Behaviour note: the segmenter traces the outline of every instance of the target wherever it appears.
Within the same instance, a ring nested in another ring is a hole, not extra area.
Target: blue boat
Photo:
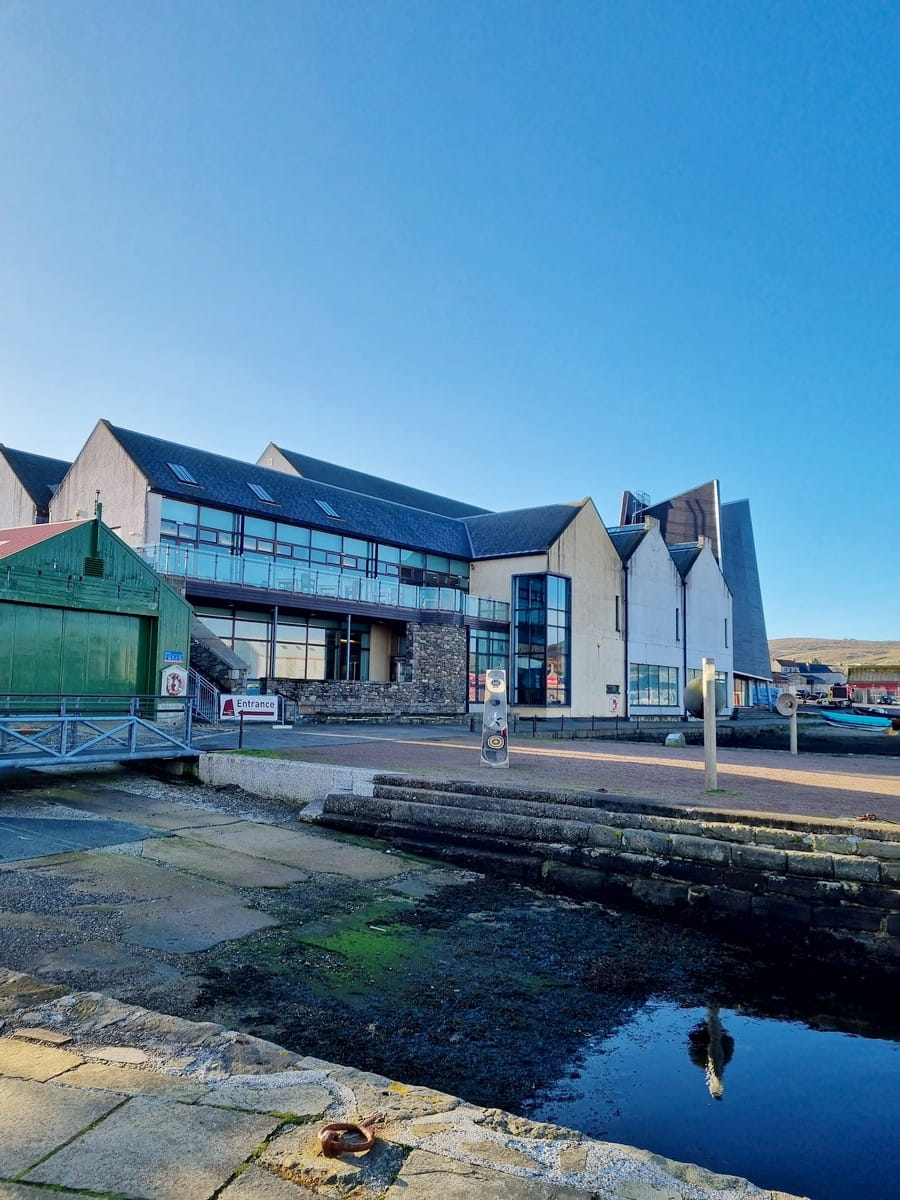
[[[828,712],[823,710],[820,715],[824,721],[833,726],[845,729],[852,729],[874,731],[891,728],[892,718],[888,716],[870,715],[840,711]]]

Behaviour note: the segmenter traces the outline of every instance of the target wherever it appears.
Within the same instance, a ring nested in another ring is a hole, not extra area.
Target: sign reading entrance
[[[279,716],[279,696],[272,695],[221,694],[220,699],[220,720],[227,720],[262,721],[277,721]]]
[[[500,669],[492,669],[487,671],[485,678],[485,693],[481,758],[481,764],[492,767],[505,768],[509,767],[508,746],[508,714],[506,672]]]

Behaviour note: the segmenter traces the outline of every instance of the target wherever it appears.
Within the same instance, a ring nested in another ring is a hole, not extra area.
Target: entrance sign
[[[485,695],[481,757],[481,765],[500,768],[509,768],[508,747],[508,714],[506,670],[492,669],[487,671],[485,678]]]
[[[244,722],[253,721],[277,721],[279,716],[279,695],[272,695],[221,694],[220,699],[220,720],[238,720],[243,718]]]

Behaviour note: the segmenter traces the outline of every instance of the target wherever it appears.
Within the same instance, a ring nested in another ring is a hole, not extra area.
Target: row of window
[[[195,611],[204,624],[246,663],[252,678],[269,677],[317,680],[365,680],[369,678],[370,628],[368,624],[353,620],[305,617],[279,615],[276,625],[271,615],[264,612],[195,606]]]
[[[395,580],[411,585],[446,587],[469,591],[469,563],[450,557],[347,536],[337,533],[255,517],[172,499],[162,500],[161,540],[212,549],[225,553],[270,559],[287,560],[296,565],[327,568],[343,573]]]

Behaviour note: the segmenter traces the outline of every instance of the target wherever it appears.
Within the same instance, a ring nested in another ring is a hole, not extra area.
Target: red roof
[[[84,521],[72,521],[57,523],[47,523],[4,530],[0,530],[0,559],[6,557],[50,539],[66,531],[84,523]]]

